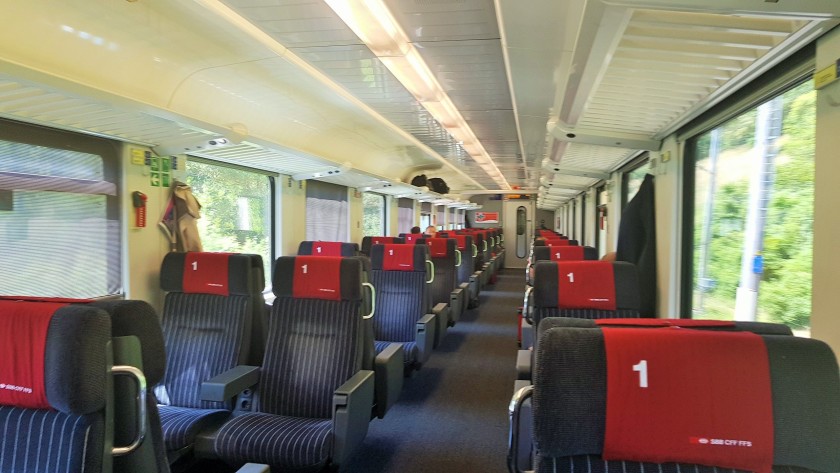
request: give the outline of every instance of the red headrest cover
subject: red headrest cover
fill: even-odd
[[[413,271],[415,266],[414,257],[414,252],[417,245],[405,244],[386,244],[384,247],[382,265],[382,269],[388,271]]]
[[[601,261],[558,261],[557,265],[558,271],[558,307],[566,309],[587,309],[616,310],[616,298],[613,266],[611,262]]]
[[[230,295],[229,280],[229,253],[218,253],[190,252],[185,254],[183,286],[183,293],[200,293],[226,296]]]
[[[433,257],[444,257],[448,256],[447,251],[447,243],[449,239],[445,238],[432,238],[427,240],[427,245],[429,246],[430,256]]]
[[[773,406],[768,356],[764,341],[760,336],[747,332],[723,332],[677,329],[603,328],[607,367],[607,397],[606,426],[602,458],[606,460],[628,460],[659,463],[682,462],[767,473],[772,471],[774,440]]]
[[[0,405],[9,405],[35,409],[51,408],[46,396],[45,377],[45,364],[47,332],[54,313],[58,309],[67,305],[66,303],[44,302],[26,302],[6,300],[0,300],[0,365]]]

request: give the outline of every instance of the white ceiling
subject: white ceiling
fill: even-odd
[[[9,5],[4,12],[7,28],[0,30],[0,116],[100,135],[162,148],[186,139],[233,135],[238,145],[199,153],[203,156],[291,175],[342,165],[353,169],[333,179],[355,188],[390,183],[376,191],[398,196],[418,191],[403,183],[419,172],[446,179],[455,194],[499,188],[322,0],[197,0],[190,2],[91,2],[87,0],[32,0]],[[541,207],[551,209],[604,178],[645,149],[657,149],[658,141],[835,24],[840,16],[840,1],[770,2],[743,0],[494,0],[384,0],[510,185],[554,196]]]

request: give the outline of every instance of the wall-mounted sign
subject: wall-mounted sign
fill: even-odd
[[[478,211],[475,215],[475,223],[499,223],[499,212],[484,212]]]

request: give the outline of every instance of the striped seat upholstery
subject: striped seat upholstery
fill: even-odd
[[[230,291],[228,295],[182,292],[185,254],[170,253],[165,259],[161,271],[161,284],[163,289],[169,291],[165,297],[162,321],[167,357],[166,371],[163,380],[154,390],[158,400],[164,442],[170,452],[193,446],[197,433],[206,426],[226,417],[232,408],[232,402],[213,402],[200,400],[201,383],[245,362],[248,356],[254,316],[255,292],[262,284],[253,282],[252,255],[229,255],[227,274],[224,278],[230,282]]]
[[[372,268],[370,274],[371,282],[376,289],[376,314],[374,318],[374,327],[375,349],[378,354],[391,343],[399,343],[403,345],[406,365],[412,365],[417,362],[418,352],[416,341],[416,324],[429,310],[430,295],[426,281],[426,266],[427,250],[424,245],[416,245],[409,247],[412,254],[411,270],[388,270],[383,268],[385,245],[373,245],[371,252]]]
[[[106,352],[111,335],[110,319],[104,311],[88,306],[66,306],[48,311],[53,315],[49,323],[45,344],[42,371],[33,375],[43,377],[43,392],[46,404],[41,407],[25,407],[11,403],[0,405],[0,472],[51,473],[97,473],[102,472],[106,445],[110,446],[113,441],[112,427],[106,428],[106,424],[113,424],[113,419],[106,417],[106,403],[109,397],[107,379],[110,367]],[[3,344],[23,354],[32,342],[29,333],[7,323],[8,306],[2,305],[0,310]],[[16,306],[13,317],[25,316],[26,308],[21,313]],[[19,305],[44,306],[38,302],[20,302]],[[14,363],[11,359],[5,358],[2,363]],[[7,377],[3,381],[12,383]]]
[[[417,345],[416,341],[402,342],[374,341],[375,354],[379,354],[389,346],[395,343],[399,344],[403,347],[404,359],[405,364],[412,364],[416,360],[417,354]]]
[[[534,377],[532,405],[534,422],[535,471],[539,473],[640,473],[651,472],[674,473],[735,473],[734,469],[683,463],[655,463],[613,459],[606,461],[600,457],[605,443],[607,408],[607,356],[604,333],[590,324],[568,322],[542,332]],[[778,473],[834,472],[840,470],[840,375],[835,355],[825,343],[816,340],[794,337],[787,334],[767,335],[761,333],[782,333],[771,326],[750,324],[733,328],[758,331],[765,347],[769,371],[773,422],[773,472]],[[691,366],[684,366],[684,373],[693,373]]]
[[[219,457],[234,465],[250,462],[266,463],[279,470],[319,470],[329,462],[334,452],[332,413],[334,391],[361,369],[363,353],[363,327],[361,313],[361,262],[358,258],[300,257],[280,257],[274,266],[273,289],[276,296],[268,321],[268,336],[259,385],[255,388],[253,408],[250,412],[239,412],[220,429],[214,441],[214,450]],[[338,291],[342,300],[327,300],[296,296],[295,270],[305,260],[306,272],[314,272],[318,261],[341,260],[332,275],[342,279]]]

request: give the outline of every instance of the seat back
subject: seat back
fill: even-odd
[[[377,244],[401,244],[406,243],[405,238],[401,237],[393,237],[381,236],[377,237],[369,236],[365,236],[362,241],[361,250],[361,254],[366,256],[370,256],[371,252],[371,246]]]
[[[110,349],[111,327],[109,316],[103,310],[83,305],[69,305],[65,302],[27,302],[4,300],[0,302],[0,401],[0,471],[36,473],[112,471],[113,423]]]
[[[539,261],[534,266],[533,313],[534,325],[538,328],[540,321],[547,317],[567,317],[591,319],[608,318],[630,318],[639,316],[639,294],[636,270],[632,264],[620,262],[590,261]]]
[[[474,270],[474,254],[477,254],[477,247],[474,246],[473,241],[473,237],[470,235],[459,235],[451,233],[444,237],[456,240],[457,247],[461,254],[461,265],[457,267],[457,284],[468,282]]]
[[[483,232],[475,230],[465,231],[459,233],[472,236],[473,242],[476,246],[477,251],[476,255],[473,259],[474,264],[473,271],[478,271],[483,269],[483,264],[487,260],[486,256],[489,250],[485,252],[485,236]]]
[[[323,241],[302,241],[299,246],[297,255],[328,256],[357,256],[359,253],[359,245],[354,243]]]
[[[455,239],[441,238],[430,238],[426,240],[429,251],[429,256],[434,264],[435,270],[435,275],[434,280],[431,285],[432,301],[433,304],[444,303],[449,304],[451,292],[455,289],[457,278],[456,256],[457,248],[457,243]]]
[[[830,348],[820,341],[788,336],[662,328],[657,329],[557,327],[543,332],[535,367],[533,391],[534,441],[537,453],[537,472],[586,470],[591,472],[652,470],[667,473],[686,471],[711,471],[715,468],[767,471],[773,466],[786,466],[782,471],[840,471],[840,384],[836,359]],[[624,434],[620,429],[633,424]],[[633,408],[621,408],[626,401]],[[624,364],[626,356],[635,360]]]
[[[249,355],[254,313],[258,308],[253,307],[257,298],[255,292],[258,286],[260,295],[263,285],[255,282],[254,255],[211,253],[168,253],[164,259],[161,270],[161,288],[168,292],[164,302],[162,323],[167,353],[167,366],[163,382],[157,386],[155,393],[160,404],[192,408],[232,408],[229,403],[202,401],[200,397],[201,383],[246,361]]]
[[[153,392],[154,388],[163,378],[166,367],[165,344],[159,319],[155,310],[147,302],[136,300],[109,300],[91,302],[89,306],[101,309],[109,314],[111,321],[111,334],[114,340],[136,338],[140,347],[127,343],[114,342],[114,364],[133,366],[143,371],[147,384],[147,431],[145,441],[131,454],[114,458],[114,470],[120,472],[165,473],[169,472],[169,463],[164,442],[157,402]],[[127,400],[136,398],[137,388],[131,380],[116,378],[114,382],[116,405],[116,413],[114,439],[116,445],[128,445],[136,435],[137,417],[136,408],[125,406]],[[124,398],[120,403],[120,397]]]
[[[533,260],[535,261],[588,260],[598,260],[597,249],[587,246],[535,246],[533,250]]]
[[[362,321],[362,262],[355,258],[298,256],[278,258],[274,266],[273,290],[276,297],[268,321],[268,339],[259,385],[254,395],[255,411],[285,416],[327,419],[331,417],[332,398],[334,390],[362,368],[364,331]]]
[[[409,244],[425,244],[425,239],[427,236],[423,234],[400,234],[400,238],[404,238],[404,243]]]
[[[429,312],[430,295],[427,282],[427,265],[428,251],[426,245],[387,244],[383,245],[373,245],[371,252],[371,282],[376,289],[376,314],[374,318],[375,339],[379,341],[410,342],[415,340],[417,321]]]

